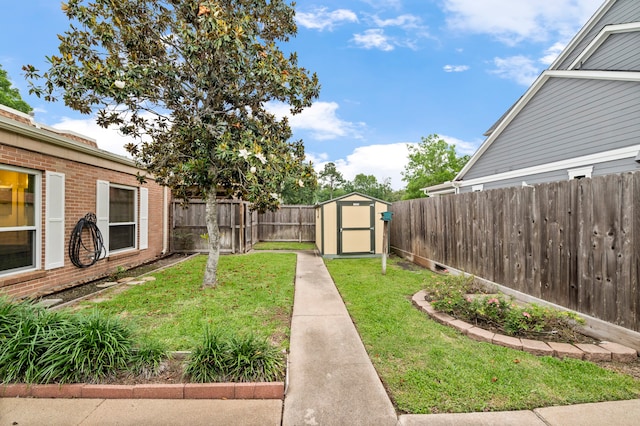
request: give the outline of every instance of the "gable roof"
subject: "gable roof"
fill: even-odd
[[[378,199],[374,197],[357,192],[351,192],[351,193],[325,201],[321,203],[316,204],[316,208],[317,207],[328,204],[333,202],[342,200],[348,197],[357,196],[359,196],[373,201],[382,203],[387,205],[391,205],[391,203],[383,200]]]
[[[603,4],[574,37],[551,65],[548,69],[552,70],[559,69],[560,66],[574,50],[590,31],[592,31],[597,24],[618,0],[606,0]]]

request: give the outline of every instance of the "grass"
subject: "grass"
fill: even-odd
[[[259,242],[253,245],[253,249],[256,250],[314,250],[315,248],[315,244],[310,242]]]
[[[296,255],[288,253],[257,253],[248,255],[220,257],[218,274],[218,288],[201,290],[201,282],[207,256],[198,256],[155,274],[156,280],[143,285],[133,286],[101,302],[84,302],[80,308],[91,309],[95,306],[98,310],[127,319],[134,327],[134,335],[137,339],[157,341],[168,350],[191,350],[201,343],[206,328],[217,329],[233,334],[250,334],[267,339],[282,349],[288,348],[289,325],[293,301]]]
[[[605,370],[592,363],[569,359],[562,360],[549,357],[539,357],[495,345],[473,341],[455,330],[437,323],[412,306],[410,297],[439,276],[417,267],[403,268],[404,262],[393,257],[389,260],[386,276],[381,276],[379,259],[340,259],[326,261],[327,266],[342,296],[373,362],[399,411],[413,414],[454,412],[496,411],[530,409],[538,407],[637,398],[640,394],[640,382],[630,377]]]

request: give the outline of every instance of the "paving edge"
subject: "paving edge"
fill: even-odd
[[[11,384],[0,384],[0,397],[63,398],[129,399],[221,399],[225,400],[238,399],[284,399],[284,382],[268,382],[264,383],[202,383],[119,385],[85,384],[25,384],[21,383]]]
[[[553,356],[559,358],[573,358],[591,361],[602,361],[635,362],[638,357],[638,352],[634,349],[619,344],[608,342],[602,342],[597,345],[590,345],[548,342],[525,339],[520,339],[491,332],[454,318],[446,314],[436,311],[425,298],[427,294],[424,290],[415,294],[412,299],[413,304],[441,324],[452,327],[471,338],[478,341],[486,342],[523,351],[540,356]]]

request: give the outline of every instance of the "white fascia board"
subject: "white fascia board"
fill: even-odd
[[[467,187],[480,184],[522,177],[554,171],[561,170],[566,170],[585,166],[628,158],[634,158],[640,149],[640,145],[635,145],[627,147],[609,151],[569,159],[521,169],[458,182],[461,187]]]
[[[631,23],[610,25],[605,26],[601,31],[574,61],[569,68],[571,70],[576,70],[592,55],[596,52],[599,47],[605,42],[610,35],[615,34],[640,31],[640,22],[635,22]]]
[[[487,139],[483,143],[463,168],[454,179],[454,181],[460,181],[469,170],[500,135],[509,124],[513,120],[550,78],[565,78],[620,81],[635,81],[640,82],[640,72],[612,71],[575,71],[548,70],[543,72],[500,123]]]
[[[602,18],[611,8],[615,4],[617,0],[607,0],[586,23],[582,28],[574,37],[551,65],[548,70],[553,70],[557,68],[576,47],[594,26],[598,22],[602,19]]]

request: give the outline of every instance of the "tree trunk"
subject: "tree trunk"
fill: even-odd
[[[206,222],[208,234],[208,241],[209,253],[203,280],[202,284],[202,288],[213,288],[217,286],[217,270],[220,252],[220,236],[217,217],[217,209],[216,186],[212,184],[212,188],[207,191],[206,196]]]

